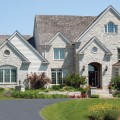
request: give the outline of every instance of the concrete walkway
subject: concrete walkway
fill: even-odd
[[[68,99],[42,99],[36,100],[38,99],[34,99],[32,100],[0,100],[0,120],[43,120],[43,118],[39,115],[39,111],[44,107],[47,105],[58,102],[63,101]]]

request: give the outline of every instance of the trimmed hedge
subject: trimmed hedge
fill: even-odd
[[[15,92],[17,91],[13,92],[12,97],[16,98],[20,98],[31,99],[42,99],[49,98],[47,99],[54,98],[67,98],[67,95],[57,94],[40,94],[36,92],[30,92],[32,93],[28,92]]]

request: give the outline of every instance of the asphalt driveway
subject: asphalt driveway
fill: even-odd
[[[0,100],[0,120],[43,120],[43,118],[39,115],[39,111],[44,107],[49,104],[50,104],[66,100],[68,99],[43,99],[35,100],[37,99],[33,100],[35,99],[31,100]]]

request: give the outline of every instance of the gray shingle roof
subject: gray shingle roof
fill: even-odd
[[[0,35],[0,45],[7,39],[12,35]],[[29,40],[33,37],[30,35],[23,35],[24,38],[29,42]]]
[[[117,63],[113,64],[113,66],[120,66],[120,59]]]
[[[94,16],[65,16],[49,15],[37,15],[35,18],[35,25],[39,30],[40,37],[41,41],[40,40],[41,44],[43,44],[49,42],[52,38],[53,37],[59,32],[63,34],[66,38],[72,42],[81,34],[96,17]]]

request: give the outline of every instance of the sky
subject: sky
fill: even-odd
[[[33,35],[34,19],[36,14],[37,15],[67,15],[86,16],[96,16],[99,14],[110,5],[112,5],[119,13],[120,11],[120,0],[0,0],[0,35],[10,35],[14,33],[17,29],[21,34],[26,35]]]

